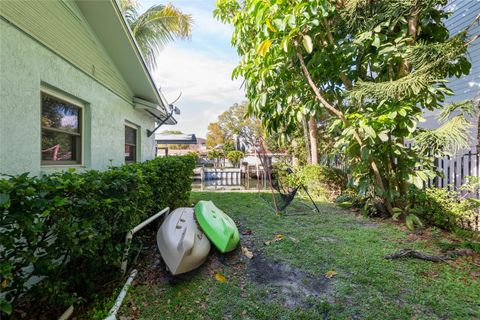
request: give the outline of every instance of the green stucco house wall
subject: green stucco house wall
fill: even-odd
[[[155,123],[167,118],[166,104],[146,68],[139,50],[116,3],[110,0],[96,1],[53,0],[49,1],[0,1],[0,174],[17,174],[28,172],[33,176],[73,167],[81,169],[105,169],[111,165],[121,165],[129,161],[144,161],[155,157],[155,136],[147,137],[147,130],[155,128]],[[174,124],[175,120],[169,119],[166,124]]]

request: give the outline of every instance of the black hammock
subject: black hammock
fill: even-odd
[[[263,145],[263,142],[260,138],[259,143],[259,150],[258,155],[264,171],[265,175],[268,180],[270,186],[272,199],[272,206],[276,213],[281,212],[286,210],[294,200],[300,188],[306,193],[313,205],[316,211],[320,213],[318,208],[308,192],[307,188],[301,184],[293,187],[285,185],[282,180],[278,171],[280,169],[274,169],[272,163],[272,159],[266,155],[267,153]],[[292,168],[287,168],[285,174],[289,175],[293,173]]]

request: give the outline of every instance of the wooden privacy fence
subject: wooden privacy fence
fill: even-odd
[[[445,187],[449,190],[453,190],[459,192],[462,196],[469,197],[474,197],[478,198],[479,196],[478,192],[472,194],[467,193],[466,191],[461,189],[461,186],[468,182],[466,177],[471,176],[479,177],[480,158],[478,153],[474,153],[470,150],[468,153],[460,154],[453,156],[449,156],[435,160],[434,162],[438,170],[442,175],[431,180],[425,185],[432,188],[432,186],[441,188]]]
[[[439,159],[435,159],[435,164],[438,170],[442,175],[428,182],[428,186],[440,187],[441,188],[445,187],[449,190],[455,191],[462,197],[479,199],[479,191],[471,192],[461,188],[468,180],[469,176],[479,177],[480,161],[480,155],[476,152],[472,152],[471,149],[468,153],[458,154],[454,156],[449,156]],[[460,221],[463,228],[479,231],[480,229],[480,212],[477,211],[474,216]]]
[[[454,156],[450,156],[435,159],[434,163],[441,175],[424,183],[424,188],[429,187],[447,188],[448,190],[455,191],[463,198],[475,198],[480,199],[480,195],[478,190],[475,192],[470,192],[461,188],[468,180],[469,176],[480,177],[480,154],[471,150],[466,153],[462,152]],[[338,156],[333,156],[335,157],[322,158],[322,163],[329,166],[343,170],[348,173],[348,167],[342,157]],[[480,230],[480,211],[475,216],[470,219],[461,221],[462,228],[476,230]],[[406,145],[411,148],[411,143]]]

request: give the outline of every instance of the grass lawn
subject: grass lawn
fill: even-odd
[[[153,244],[139,267],[140,272],[121,309],[121,316],[133,319],[420,319],[480,319],[480,259],[478,255],[461,257],[449,263],[436,263],[415,259],[386,260],[384,256],[403,248],[411,248],[428,253],[440,253],[438,242],[445,237],[441,231],[429,230],[414,235],[400,225],[364,218],[329,204],[320,204],[321,214],[275,216],[269,206],[255,193],[213,193],[192,193],[192,201],[211,200],[236,221],[242,234],[241,244],[253,252],[253,259],[246,258],[239,249],[222,257],[215,250],[201,269],[176,278],[167,275]]]

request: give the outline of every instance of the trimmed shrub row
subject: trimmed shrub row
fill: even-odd
[[[66,306],[90,298],[98,286],[117,277],[124,246],[124,239],[127,231],[148,217],[167,206],[171,208],[187,205],[191,188],[192,174],[195,165],[193,157],[164,157],[141,163],[115,167],[103,172],[92,170],[76,174],[73,170],[40,177],[30,177],[27,173],[0,180],[0,243],[1,311],[9,314],[17,304],[33,300],[37,306],[41,303],[53,306]]]
[[[280,163],[277,164],[275,164],[277,173],[283,184],[290,186],[298,186],[300,185],[306,187],[311,196],[317,200],[326,201],[332,201],[346,189],[347,185],[347,174],[338,169],[322,165],[307,165],[295,168],[293,172],[289,174],[287,168],[290,166]],[[304,192],[301,189],[300,192]]]

